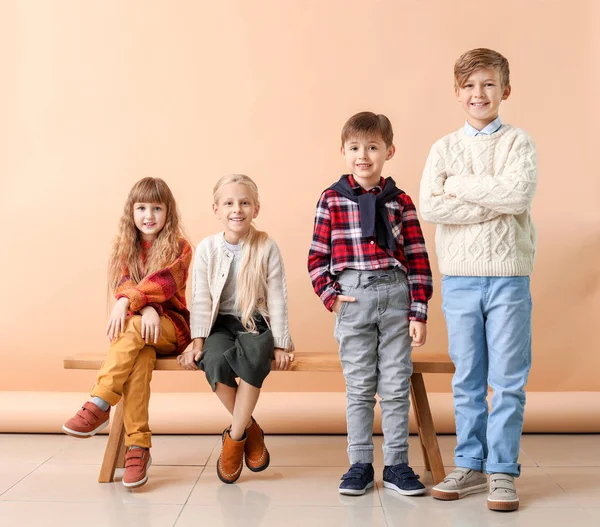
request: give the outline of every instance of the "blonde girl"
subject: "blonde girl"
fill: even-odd
[[[224,483],[234,483],[241,474],[244,458],[249,469],[256,472],[266,469],[271,459],[264,442],[264,433],[252,416],[264,380],[271,370],[272,359],[279,370],[288,369],[293,359],[293,347],[288,326],[286,285],[282,259],[276,243],[265,233],[256,229],[252,223],[259,213],[260,207],[257,185],[246,175],[229,175],[218,180],[213,193],[213,211],[224,227],[224,231],[206,238],[198,245],[193,268],[193,286],[191,312],[192,348],[179,357],[178,361],[186,368],[203,370],[210,385],[232,417],[232,424],[223,433],[221,454],[217,463],[217,474]]]
[[[147,470],[150,465],[151,432],[148,425],[148,407],[150,395],[150,382],[157,355],[174,355],[180,353],[190,343],[189,312],[186,305],[185,290],[192,251],[182,232],[180,217],[173,195],[164,180],[149,177],[138,181],[130,191],[120,222],[119,232],[109,262],[109,285],[116,299],[105,330],[110,342],[107,359],[100,370],[89,401],[70,419],[63,426],[63,432],[78,438],[91,437],[108,425],[110,410],[123,396],[126,453],[125,470],[122,482],[126,488],[135,488],[143,485],[148,481]]]

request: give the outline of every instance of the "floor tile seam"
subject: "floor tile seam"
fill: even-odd
[[[176,518],[175,519],[172,525],[172,527],[175,527],[177,524],[186,506],[186,503],[182,504]]]
[[[352,509],[379,509],[384,507],[376,505],[367,505],[363,504],[359,505],[351,505],[351,506],[342,504],[336,505],[314,504],[309,504],[305,505],[301,504],[275,504],[267,507],[267,510],[276,509],[291,509],[295,508],[302,509],[316,508],[337,509],[341,509],[345,510]],[[208,505],[204,504],[189,503],[185,505],[185,507],[204,508],[222,508],[221,504]]]
[[[392,524],[389,522],[392,520],[388,521],[388,517],[386,508],[385,508],[382,503],[382,509],[385,525],[386,527],[390,527]]]
[[[541,468],[543,467],[548,468],[572,468],[576,469],[581,468],[600,468],[600,464],[596,465],[597,464],[591,465],[579,465],[575,464],[561,465],[543,464],[539,464],[541,465],[537,465]]]
[[[551,467],[539,467],[542,472],[556,485],[566,494],[568,494],[568,490],[564,487],[550,474],[543,469],[546,468],[553,468]],[[580,507],[582,507],[582,504],[578,501],[576,497],[575,497],[571,499]]]
[[[202,475],[206,469],[206,464],[202,469],[198,475],[191,488],[186,498],[174,524],[175,525],[176,525],[184,509],[188,504],[189,500],[195,489]]]
[[[39,464],[34,468],[17,481],[3,492],[1,493],[0,494],[0,501],[2,496],[8,492],[17,485],[29,476],[34,472],[44,465],[50,460],[52,456],[51,456],[41,463]]]
[[[27,499],[17,499],[13,498],[9,499],[4,499],[0,498],[0,504],[5,503],[13,503],[48,504],[103,504],[110,505],[113,503],[106,503],[102,501],[72,500],[49,500],[39,499],[35,500]],[[140,502],[118,501],[117,505],[125,507],[133,506],[137,507],[168,506],[178,506],[183,507],[184,503],[168,502]]]

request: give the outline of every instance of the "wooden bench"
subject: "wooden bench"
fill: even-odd
[[[447,355],[435,354],[419,351],[413,354],[413,373],[411,377],[411,397],[426,469],[431,471],[435,485],[444,479],[445,473],[422,374],[454,373],[454,366]],[[121,402],[116,406],[99,478],[100,483],[113,481],[116,468],[123,468],[125,455],[123,411]],[[306,352],[308,353],[297,353],[290,371],[318,372],[341,372],[341,365],[337,353]],[[64,359],[64,369],[89,370],[99,370],[106,357],[102,355],[88,355],[82,354]],[[188,371],[179,366],[174,357],[168,358],[157,358],[155,370],[168,371]]]

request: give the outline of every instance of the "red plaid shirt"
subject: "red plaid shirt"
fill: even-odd
[[[321,196],[317,205],[313,237],[308,260],[308,268],[315,292],[330,312],[340,288],[334,277],[346,269],[368,271],[400,267],[407,275],[411,297],[409,320],[427,321],[427,303],[432,295],[432,276],[424,239],[418,219],[416,209],[410,197],[403,192],[398,197],[385,203],[396,244],[396,251],[385,250],[378,246],[375,237],[362,238],[361,234],[360,219],[358,204],[340,195],[333,190],[327,189]],[[357,183],[352,176],[348,175],[348,180],[354,192],[358,195],[368,192]],[[379,185],[368,191],[374,194],[380,193],[386,182],[382,177]]]

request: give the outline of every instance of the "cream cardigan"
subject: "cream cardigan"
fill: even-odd
[[[233,259],[233,254],[225,246],[223,232],[205,238],[199,243],[196,249],[193,266],[191,313],[191,339],[208,337],[219,312],[220,299]],[[276,347],[293,352],[294,348],[290,335],[288,320],[286,283],[283,263],[279,249],[275,242],[270,237],[267,241],[267,249],[263,263],[267,279],[266,307],[268,315],[267,322],[272,331]]]

